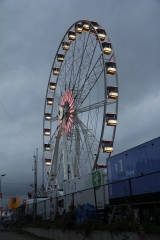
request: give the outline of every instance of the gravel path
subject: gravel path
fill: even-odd
[[[20,231],[0,231],[0,240],[48,240],[45,238],[38,237],[32,234],[26,232]]]

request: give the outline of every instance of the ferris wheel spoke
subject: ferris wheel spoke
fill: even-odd
[[[74,115],[76,114],[80,114],[81,113],[86,112],[99,108],[104,107],[105,101],[100,101],[100,102],[89,105],[81,108],[79,108],[75,110]],[[108,102],[105,104],[109,105],[117,103],[117,101],[111,101],[113,102]]]
[[[83,58],[83,60],[80,73],[79,74],[77,86],[77,92],[79,92],[81,88],[81,87],[85,82],[85,78],[88,73],[89,70],[92,63],[96,48],[97,44],[97,41],[94,46],[92,43],[94,42],[91,42],[90,41],[91,48],[89,52],[88,53],[87,47]],[[91,40],[93,41],[93,39]]]
[[[81,52],[79,49],[77,50],[79,51],[75,51],[74,56],[78,55],[77,54],[77,52],[79,52],[79,53],[78,57],[73,58],[75,59],[74,64],[74,68],[71,66],[68,70],[69,75],[70,89],[73,89],[74,86],[76,81],[77,72],[80,70],[78,70],[79,68],[80,63],[81,65],[82,55],[81,57],[82,53],[81,53],[82,50],[83,53],[84,49],[84,44],[83,47],[81,49]],[[73,78],[71,77],[70,76],[70,71],[71,68],[71,72],[73,72],[74,69],[74,71]],[[71,85],[71,80],[73,80],[72,83]],[[77,46],[76,44],[75,42],[75,46]],[[72,91],[73,93],[73,90]]]
[[[90,141],[93,146],[94,148],[94,145],[96,149],[99,143],[98,139],[96,137],[91,131],[91,129],[90,129],[86,126],[85,125],[76,115],[76,122],[77,126],[80,126],[81,128],[81,133],[82,133],[87,132],[87,136],[89,140],[90,138]],[[83,132],[82,131],[83,128]]]
[[[74,171],[74,175],[75,177],[80,176],[79,164],[80,160],[80,142],[81,140],[79,130],[78,128],[75,128],[76,132],[75,137],[75,149],[74,154],[75,152],[74,156],[73,167]]]
[[[75,52],[75,43],[74,41],[72,45],[72,49],[71,56],[72,54],[71,68],[71,72],[70,76],[71,74],[69,84],[69,89],[71,89],[72,81],[73,81],[74,71],[74,67],[75,55],[74,50]]]
[[[65,69],[65,74],[64,76],[67,77],[68,77],[68,86],[69,88],[69,83],[71,79],[72,66],[73,60],[73,52],[76,57],[76,55],[78,56],[75,60],[75,62],[79,62],[77,61],[81,60],[81,55],[80,55],[83,48],[83,46],[81,43],[79,49],[78,47],[77,49],[77,43],[76,45],[77,39],[76,37],[76,39],[72,44],[71,42],[71,46],[72,48],[72,45],[76,46],[74,52],[70,50],[72,49],[70,48],[67,52],[65,56],[64,63],[61,68],[61,73],[64,73],[64,67]],[[81,41],[82,44],[84,41],[80,35],[79,41],[80,39]],[[63,83],[63,74],[61,78],[62,83]],[[83,36],[84,38],[85,40],[85,36]]]
[[[84,126],[81,121],[79,121],[79,125],[82,131],[84,138],[85,145],[87,152],[87,160],[89,164],[89,171],[92,171],[92,169],[94,165],[94,160],[95,156],[94,158],[93,147],[93,143],[88,140],[90,140],[90,136],[88,135],[90,135],[88,129],[85,127]]]
[[[69,88],[69,84],[71,79],[73,66],[74,61],[73,59],[73,55],[74,51],[72,50],[71,52],[71,48],[73,48],[73,44],[72,43],[70,50],[66,52],[65,57],[63,63],[61,63],[61,70],[58,76],[57,81],[59,81],[59,85],[61,90],[61,94],[67,89]],[[69,57],[68,55],[69,53]]]
[[[58,105],[60,102],[61,98],[55,91],[54,93],[50,91],[48,91],[48,96],[51,96],[54,100],[54,104],[56,102]]]
[[[85,46],[85,48],[83,52],[83,58],[81,62],[78,70],[77,75],[75,78],[75,83],[73,87],[73,93],[76,86],[76,92],[79,91],[79,87],[81,86],[82,82],[82,74],[84,75],[84,79],[86,75],[87,75],[91,65],[96,48],[97,44],[97,42],[95,42],[95,38],[89,34],[89,38],[86,40],[90,39],[89,43]],[[89,49],[89,50],[86,49],[90,48]]]
[[[81,158],[82,156],[86,151],[87,153],[85,146],[84,136],[84,132],[87,132],[87,129],[83,128],[83,132],[82,129],[78,123],[78,122],[75,124],[78,129],[79,127],[79,131],[80,135],[79,134],[80,138],[80,144],[81,142],[80,147],[80,154]],[[91,144],[92,148],[96,153],[97,149],[97,145],[93,142],[95,141],[90,141],[90,146]],[[88,141],[91,140],[91,139],[89,135]]]
[[[67,51],[71,53],[71,57],[65,58],[65,64],[62,65],[61,69],[61,73],[59,77],[59,80],[63,83],[60,85],[63,85],[64,84],[64,78],[69,80],[67,85],[70,89],[71,87],[71,80],[74,79],[72,80],[77,79],[74,81],[72,81],[72,92],[74,92],[75,85],[77,89],[77,80],[78,74],[80,70],[80,64],[81,66],[81,72],[85,71],[85,75],[88,73],[91,63],[97,45],[97,41],[96,44],[94,44],[92,43],[96,40],[95,39],[93,39],[93,36],[91,40],[87,45],[86,43],[85,50],[84,47],[84,42],[83,44],[84,56],[82,52],[81,56],[80,54],[82,50],[82,47],[78,48],[77,47],[77,41],[74,42],[74,51]],[[93,49],[90,49],[89,53],[86,48],[90,45],[92,45]],[[91,38],[90,34],[86,42]],[[83,62],[82,59],[82,54],[83,56]],[[73,67],[73,62],[74,64],[75,67]],[[88,68],[87,72],[86,72],[87,67]],[[79,55],[77,53],[79,52]],[[77,57],[76,57],[77,55],[79,56]],[[82,61],[82,66],[81,64]],[[67,66],[67,71],[66,69]],[[65,72],[64,70],[65,67]],[[67,57],[67,53],[66,56]],[[91,58],[90,56],[91,54]],[[74,62],[73,60],[74,58]],[[72,63],[71,61],[72,59]],[[81,80],[80,78],[79,80]],[[66,84],[66,80],[65,82]],[[74,72],[76,73],[73,73]]]
[[[82,161],[82,158],[84,158],[86,162],[89,159],[87,158],[86,160],[87,150],[86,152],[85,142],[81,135],[83,135],[82,130],[80,134],[80,129],[78,125],[74,125],[75,127],[75,140],[74,144],[72,148],[73,150],[71,151],[73,155],[74,159],[73,164],[74,174],[75,178],[77,176],[79,176],[84,173],[83,172],[84,166],[86,170],[91,170],[87,168],[86,169],[86,164],[82,164],[82,162],[80,162],[80,156]],[[72,138],[74,139],[74,136],[72,135],[73,136]]]
[[[93,135],[97,136],[96,135],[97,127],[98,117],[99,113],[98,115],[99,111],[99,108],[97,108],[93,111],[89,111],[88,115],[87,126],[88,127],[90,127],[92,129]]]
[[[81,60],[81,54],[80,56],[81,52],[82,48],[83,50],[83,46],[80,46],[78,49],[77,45],[77,41],[75,41],[75,49],[76,47],[75,51],[75,55],[78,55],[76,58],[77,61]],[[66,54],[65,63],[68,67],[69,69],[71,65],[70,64],[71,60],[72,62],[72,54],[71,56],[70,52],[69,50]],[[64,66],[63,64],[62,68],[62,70]]]
[[[69,89],[69,85],[71,78],[71,74],[73,67],[73,63],[71,62],[73,55],[72,57],[73,53],[70,57],[68,57],[67,61],[65,57],[65,60],[63,61],[65,61],[61,69],[60,75],[59,76],[59,80],[61,84],[61,86],[64,86],[64,79],[65,81],[65,91],[68,87]],[[79,56],[79,57],[75,59],[75,64],[79,65],[78,64],[78,61],[81,60],[81,56]],[[75,55],[76,55],[78,51],[74,54]],[[74,74],[73,77],[74,79]]]
[[[59,142],[60,138],[58,137],[56,137],[55,146],[54,144],[54,149],[52,151],[51,164],[52,162],[50,170],[50,181],[54,176],[54,185],[55,183],[55,179],[57,168],[58,156]]]
[[[51,122],[59,120],[58,119],[58,115],[56,116],[52,118],[51,117]]]
[[[64,72],[64,69],[62,69],[61,74],[59,77],[59,79],[63,84],[64,86],[64,79],[67,79],[68,80],[68,84],[65,85],[67,86],[65,87],[70,88],[69,83],[69,82],[71,79],[72,76],[72,79],[76,79],[77,74],[76,72],[72,74],[70,73],[74,71],[71,70],[77,68],[75,66],[73,69],[73,65],[71,64],[67,66],[68,67],[67,71]],[[76,85],[76,80],[74,83],[73,81],[72,87],[72,91],[73,93],[78,91],[78,89]],[[88,68],[89,69],[92,59],[91,59],[89,63],[88,64],[88,65],[87,66],[87,63],[85,65],[81,67],[81,70],[82,72],[87,69],[85,68],[88,66]],[[78,67],[79,62],[77,61],[82,58],[81,57],[81,56],[77,59],[75,59],[75,61],[74,65]],[[87,57],[86,55],[84,58],[84,60],[88,58],[89,58],[89,53]],[[90,54],[94,55],[94,51],[90,53]],[[85,78],[86,73],[84,76]],[[75,89],[76,87],[76,91]],[[61,85],[62,87],[62,84]]]
[[[75,159],[77,166],[79,174],[82,175],[80,174],[84,172],[82,172],[84,167],[89,170],[90,172],[90,166],[89,164],[87,168],[86,167],[86,163],[88,163],[89,159],[89,155],[87,150],[86,147],[86,136],[85,138],[84,133],[78,125],[77,129],[79,129],[79,144],[80,142],[79,147],[79,156],[73,151],[75,153],[73,153],[76,158]],[[84,160],[86,161],[83,163],[78,160],[80,160],[79,158],[81,155],[81,161],[83,157]],[[76,141],[76,145],[77,147],[77,143]],[[80,133],[81,131],[81,135]],[[82,137],[83,135],[83,139]]]
[[[81,69],[84,58],[85,50],[86,50],[88,41],[90,34],[88,34],[87,38],[85,41],[86,35],[87,34],[84,34],[84,38],[82,43],[83,47],[82,52],[80,56],[81,57],[79,65],[77,72],[77,74],[75,78],[75,82],[77,82],[77,79],[81,72]]]
[[[75,97],[75,100],[77,104],[76,107],[79,108],[83,103],[87,97],[90,93],[92,89],[97,82],[104,70],[103,63],[103,57],[101,53],[100,55],[92,69],[88,75],[89,76],[86,76],[85,80],[79,91]]]
[[[55,176],[56,174],[56,180],[59,184],[60,182],[60,178],[63,178],[63,158],[62,147],[60,143],[59,147],[58,152],[59,150],[58,157],[58,161],[56,173]],[[60,187],[60,185],[58,184],[59,189]]]

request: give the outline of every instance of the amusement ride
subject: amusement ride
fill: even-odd
[[[109,157],[113,151],[113,145],[115,137],[118,113],[118,76],[115,56],[112,44],[106,31],[97,21],[81,20],[74,23],[67,31],[61,41],[55,56],[50,73],[47,87],[44,107],[43,128],[43,159],[45,162],[45,167],[47,179],[47,189],[51,189],[55,187],[61,188],[63,181],[75,178],[87,173],[91,172],[97,168],[99,160],[102,159],[102,152],[107,154],[105,158]]]

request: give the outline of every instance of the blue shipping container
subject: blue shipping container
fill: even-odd
[[[130,196],[131,192],[129,191],[131,186],[132,195],[146,194],[160,192],[160,172],[153,174],[145,176],[144,175],[159,171],[160,171],[160,137],[150,141],[133,148],[121,153],[107,159],[106,161],[108,172],[109,194],[110,199],[117,198],[125,197],[126,196]],[[132,179],[133,177],[144,176],[138,178]],[[131,185],[129,185],[129,180],[127,179],[131,179],[130,181]]]

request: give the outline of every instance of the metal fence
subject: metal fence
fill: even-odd
[[[108,217],[108,212],[112,216],[116,208],[120,210],[125,209],[129,204],[134,212],[135,216],[141,220],[148,219],[149,222],[151,218],[156,222],[160,220],[160,171],[136,177],[105,184],[98,187],[98,189],[94,187],[80,191],[69,193],[71,194],[66,194],[60,197],[53,198],[51,197],[45,200],[37,199],[33,203],[28,205],[24,204],[19,207],[17,217],[19,217],[22,221],[26,221],[30,222],[36,219],[43,221],[52,221],[64,214],[68,211],[73,210],[79,206],[77,205],[89,204],[93,205],[97,213],[103,211],[103,216]],[[64,206],[67,206],[67,209],[64,209]]]

